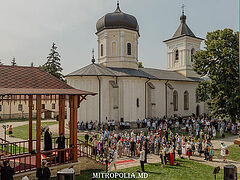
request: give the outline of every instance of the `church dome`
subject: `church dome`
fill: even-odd
[[[117,8],[113,13],[109,13],[104,16],[98,20],[96,25],[97,33],[98,33],[105,29],[114,29],[123,28],[135,31],[139,33],[139,28],[137,20],[134,16],[124,13],[120,10],[119,3],[117,3]]]

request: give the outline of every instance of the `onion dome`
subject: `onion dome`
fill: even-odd
[[[109,13],[104,16],[98,20],[96,25],[97,33],[98,33],[104,30],[105,29],[116,29],[123,28],[135,31],[139,33],[139,28],[137,20],[134,16],[124,13],[120,10],[119,3],[119,1],[117,4],[117,8],[113,13]]]

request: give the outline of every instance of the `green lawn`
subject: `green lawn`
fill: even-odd
[[[168,166],[162,167],[159,163],[153,164],[149,164],[145,165],[145,169],[148,174],[148,176],[147,180],[207,180],[214,179],[213,173],[214,167],[213,167],[199,163],[192,161],[179,159],[178,162],[181,165],[177,166],[172,166],[166,165]],[[90,180],[92,176],[93,172],[105,172],[103,171],[95,170],[91,170],[89,171],[82,171],[80,175],[76,177],[76,180]],[[138,175],[137,170],[140,170],[140,166],[137,167],[129,168],[118,171],[118,172],[129,173],[133,173],[137,176]],[[218,175],[217,174],[217,179],[223,179],[223,171],[222,169]],[[142,179],[140,178],[135,178],[138,179]],[[51,179],[54,180],[55,178]]]
[[[20,138],[23,139],[28,140],[29,134],[28,129],[29,125],[28,124],[26,125],[16,127],[15,128],[13,124],[13,132],[12,136],[16,138]],[[33,123],[32,126],[32,138],[35,139],[36,139],[36,123]],[[59,123],[57,121],[55,122],[41,122],[41,124],[43,127],[47,125],[49,125],[47,126]]]
[[[228,147],[229,151],[229,156],[228,154],[227,159],[233,160],[235,161],[239,161],[240,163],[240,146],[238,145],[232,145]],[[215,150],[215,154],[216,156],[221,158],[220,152],[222,151],[220,150]]]

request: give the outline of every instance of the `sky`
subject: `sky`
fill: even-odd
[[[107,13],[112,12],[116,9],[116,0],[0,0],[0,60],[6,65],[10,64],[14,56],[16,59],[17,65],[30,66],[31,62],[36,66],[44,64],[49,53],[53,42],[55,42],[61,57],[61,62],[64,75],[81,68],[91,63],[92,48],[97,49],[96,23],[98,19]],[[207,33],[219,29],[230,28],[238,32],[239,22],[239,4],[238,0],[120,0],[120,7],[123,12],[133,15],[137,18],[140,29],[139,48],[139,61],[143,62],[144,67],[149,67],[162,69],[166,69],[166,46],[163,41],[172,37],[180,23],[181,7],[184,2],[185,6],[185,14],[187,17],[187,24],[197,37],[205,38]]]

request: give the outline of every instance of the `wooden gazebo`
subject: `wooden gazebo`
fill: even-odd
[[[64,132],[65,109],[65,105],[69,102],[70,114],[70,129],[69,147],[70,149],[69,154],[72,163],[77,161],[77,126],[78,108],[80,107],[80,103],[85,100],[88,95],[94,96],[96,93],[89,92],[76,89],[68,85],[64,82],[49,74],[39,68],[33,67],[11,66],[6,66],[0,65],[0,101],[4,102],[5,101],[22,101],[28,102],[29,108],[29,133],[28,148],[27,146],[29,155],[33,153],[33,141],[36,141],[35,157],[36,163],[36,168],[39,168],[41,164],[41,156],[42,152],[41,147],[41,115],[42,101],[45,100],[59,100],[59,134]],[[36,101],[36,140],[33,140],[32,135],[32,128],[33,106],[33,101]],[[26,156],[25,159],[26,162]]]

